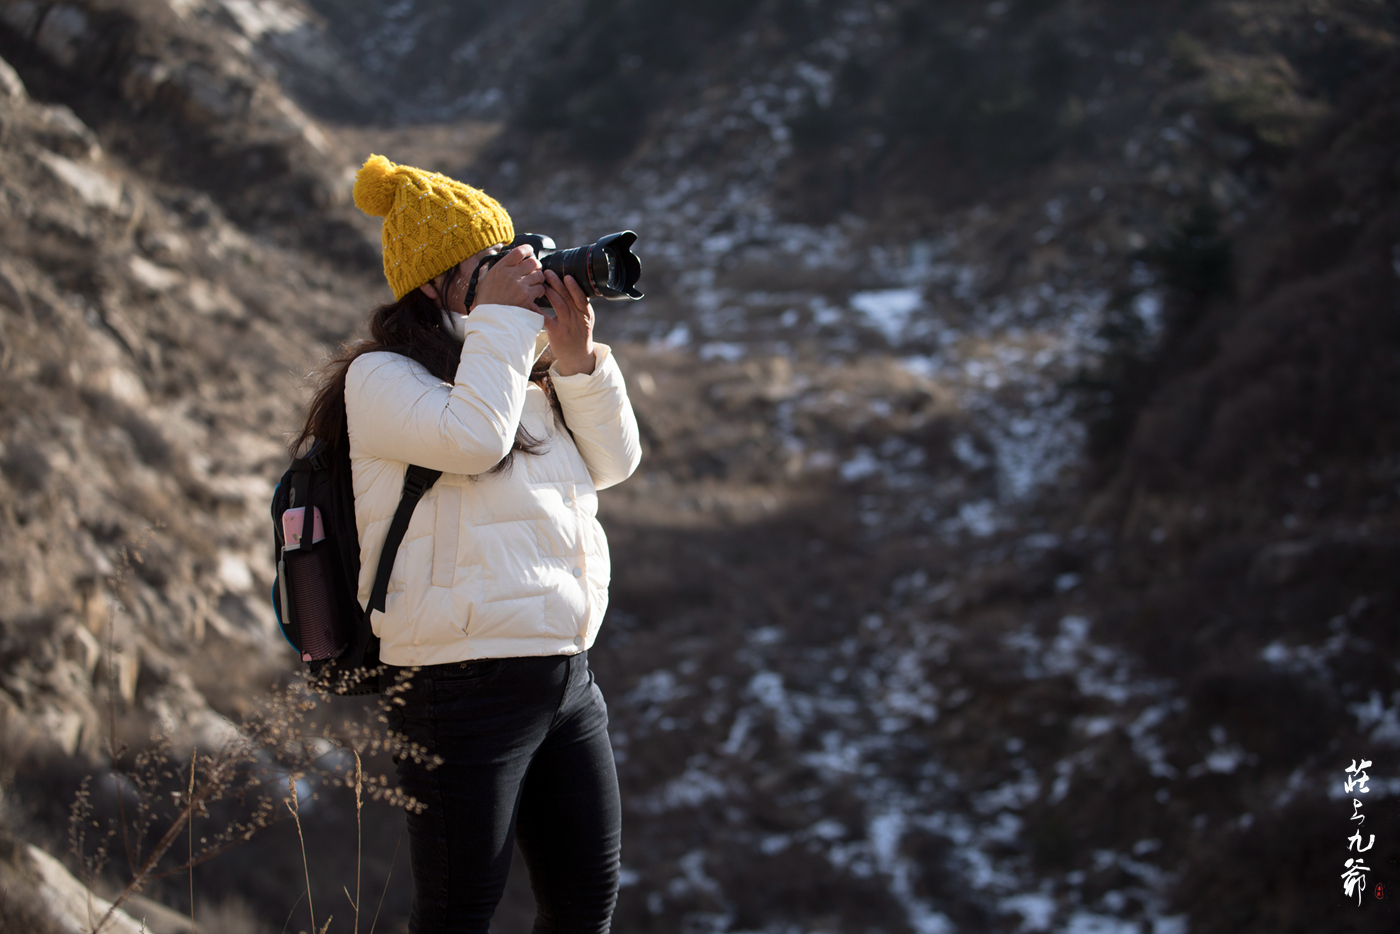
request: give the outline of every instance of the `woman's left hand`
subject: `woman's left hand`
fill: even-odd
[[[561,280],[553,270],[545,270],[545,293],[557,316],[554,320],[545,316],[544,327],[549,336],[550,346],[556,357],[558,370],[561,376],[591,374],[595,367],[594,344],[592,338],[594,319],[592,308],[582,289],[571,275]]]

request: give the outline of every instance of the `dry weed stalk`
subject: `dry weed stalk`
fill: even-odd
[[[295,778],[289,776],[287,781],[289,796],[285,803],[295,824],[299,840],[306,884],[306,895],[311,922],[312,932],[317,931],[314,913],[314,901],[309,876],[309,865],[306,854],[305,840],[299,815],[299,796],[297,791]],[[330,919],[325,924],[329,925]]]
[[[402,841],[403,831],[401,831],[395,849],[385,881],[385,885],[383,889],[369,930],[369,934],[373,934],[383,903],[393,871],[396,866],[398,856]]]
[[[350,899],[354,914],[352,934],[358,934],[358,927],[360,908],[362,871],[362,781],[363,775],[361,758],[357,750],[354,754],[355,760],[355,778],[354,787],[356,822],[356,889],[354,897]],[[350,898],[347,890],[346,895]]]
[[[189,890],[191,934],[196,931],[195,918],[194,885],[193,871],[194,847],[193,837],[194,833],[194,815],[192,814],[188,822],[188,859],[190,863],[189,876]],[[191,759],[189,781],[189,796],[193,798],[197,760],[197,746],[191,750]]]

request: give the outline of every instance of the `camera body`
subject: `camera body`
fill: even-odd
[[[613,301],[641,299],[645,295],[635,287],[641,273],[640,259],[630,250],[638,238],[635,232],[628,230],[609,234],[589,245],[561,250],[557,248],[553,239],[545,235],[530,233],[520,234],[500,253],[485,257],[473,272],[465,301],[470,308],[480,275],[501,259],[512,249],[521,245],[530,245],[545,270],[553,270],[561,279],[571,275],[589,298],[601,298]],[[534,303],[551,317],[556,316],[546,297],[541,297]]]

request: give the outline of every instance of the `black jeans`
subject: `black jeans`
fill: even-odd
[[[514,844],[518,844],[528,866],[538,910],[534,934],[607,933],[619,884],[621,811],[615,766],[607,730],[607,710],[584,655],[481,660],[413,669],[388,668],[380,682],[387,691],[402,677],[410,678],[407,688],[390,694],[390,727],[443,762],[435,768],[407,753],[396,756],[400,788],[427,807],[407,816],[415,894],[409,928],[411,934],[485,933],[504,888]]]

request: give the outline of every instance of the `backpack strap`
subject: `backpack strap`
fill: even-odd
[[[384,612],[388,586],[398,548],[402,541],[413,513],[419,500],[441,475],[442,471],[432,470],[416,465],[410,465],[405,474],[402,496],[388,531],[381,553],[367,611]]]

